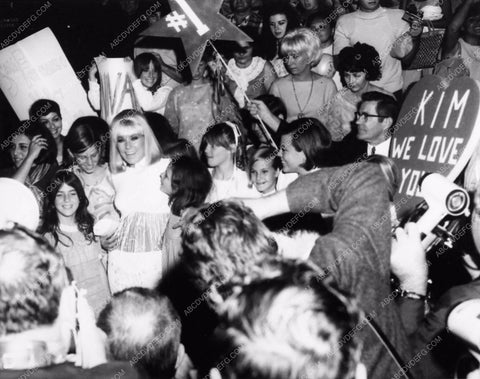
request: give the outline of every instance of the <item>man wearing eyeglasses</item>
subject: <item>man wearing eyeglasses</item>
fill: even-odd
[[[392,96],[379,92],[367,92],[362,95],[362,99],[359,105],[356,113],[357,139],[367,143],[366,151],[369,156],[375,154],[388,156],[389,152],[391,137],[393,130],[399,111],[399,106],[397,102]]]

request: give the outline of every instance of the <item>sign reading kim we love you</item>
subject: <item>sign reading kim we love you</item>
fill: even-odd
[[[400,218],[411,213],[415,206],[423,200],[419,195],[419,182],[427,173],[440,173],[451,181],[455,180],[465,167],[480,139],[480,86],[478,82],[466,77],[453,80],[448,88],[443,87],[440,77],[433,76],[427,76],[414,86],[405,100],[396,123],[390,146],[390,155],[399,169],[401,177],[398,190],[394,201],[404,205],[397,211]]]

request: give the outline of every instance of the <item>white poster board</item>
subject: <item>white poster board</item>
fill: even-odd
[[[133,61],[128,61],[123,58],[95,58],[98,70],[100,81],[100,101],[101,117],[109,124],[116,115],[123,110],[128,109],[132,109],[141,110],[137,100],[133,86],[134,79],[133,70]]]
[[[0,87],[20,120],[25,120],[29,118],[28,111],[33,102],[39,99],[50,99],[55,101],[59,104],[63,122],[62,134],[66,135],[73,121],[82,116],[96,115],[89,105],[86,93],[65,55],[54,34],[48,27],[0,51]]]

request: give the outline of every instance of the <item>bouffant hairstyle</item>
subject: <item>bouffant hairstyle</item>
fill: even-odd
[[[347,72],[366,72],[366,80],[371,81],[379,80],[381,77],[381,60],[378,52],[373,46],[363,43],[357,42],[355,45],[343,48],[340,52],[338,58],[338,64],[337,68],[341,76],[343,83],[344,73]]]

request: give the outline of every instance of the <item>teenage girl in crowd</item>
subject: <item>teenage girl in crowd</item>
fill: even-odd
[[[177,86],[171,93],[166,104],[165,115],[177,137],[187,139],[198,151],[202,136],[210,126],[221,122],[230,121],[239,124],[241,120],[238,108],[232,96],[226,91],[217,88],[214,82],[213,72],[209,65],[212,61],[213,57],[210,51],[206,51],[193,75],[190,83]]]
[[[118,222],[119,218],[113,204],[115,196],[111,173],[107,163],[103,160],[106,138],[102,136],[102,131],[108,128],[108,124],[100,118],[92,116],[87,116],[76,119],[65,138],[65,145],[73,172],[78,176],[82,183],[87,197],[89,201],[88,212],[92,214],[95,220],[95,231],[99,236],[113,232],[115,226]]]
[[[271,63],[261,58],[259,52],[255,51],[260,46],[255,42],[242,42],[233,43],[233,58],[228,61],[227,81],[227,85],[241,109],[247,104],[243,93],[245,93],[251,100],[263,94],[267,94],[272,84],[277,77],[274,69]],[[252,38],[255,41],[254,35]]]
[[[266,9],[263,26],[262,37],[262,41],[264,44],[266,58],[273,66],[278,77],[283,77],[289,74],[280,55],[280,45],[282,40],[286,33],[298,27],[299,23],[298,16],[295,11],[290,5],[281,3],[276,3]]]
[[[321,168],[331,166],[332,157],[330,148],[331,144],[331,137],[328,131],[317,119],[311,118],[305,118],[296,120],[288,125],[288,127],[282,130],[280,153],[282,164],[282,169],[284,173],[296,173],[299,175],[304,175]]]
[[[165,194],[169,196],[169,203],[171,212],[162,242],[162,270],[164,274],[178,261],[181,251],[181,228],[179,227],[184,211],[190,207],[197,207],[203,204],[212,186],[212,178],[207,168],[199,159],[186,156],[180,156],[173,160],[166,170],[161,176],[161,189]]]
[[[43,202],[46,191],[51,182],[53,176],[58,168],[56,159],[57,153],[55,142],[50,132],[41,124],[30,125],[29,127],[24,127],[22,122],[12,134],[14,137],[9,147],[10,156],[14,165],[1,174],[12,178],[26,185],[33,192],[41,210],[43,209]]]
[[[141,53],[133,61],[134,72],[137,79],[133,81],[132,85],[134,89],[135,95],[139,105],[144,112],[150,111],[159,113],[163,115],[168,97],[173,88],[166,86],[161,87],[162,74],[160,61],[153,53]],[[96,110],[100,110],[100,87],[95,76],[98,71],[97,65],[92,65],[89,74],[89,88],[88,97],[93,108]],[[125,103],[122,109],[131,106]],[[101,59],[107,59],[104,57]]]
[[[60,166],[63,162],[63,142],[64,138],[61,133],[63,127],[62,118],[59,105],[55,101],[47,99],[40,99],[33,103],[29,110],[30,119],[38,118],[38,122],[46,127],[50,132],[55,141],[57,154],[56,159]]]
[[[355,113],[357,110],[357,106],[361,99],[362,94],[371,91],[376,91],[393,95],[370,83],[381,78],[381,72],[380,57],[375,48],[367,44],[357,42],[354,46],[346,47],[340,51],[338,58],[338,70],[340,74],[344,88],[337,93],[332,103],[326,125],[332,136],[332,141],[340,141],[352,131],[352,123],[355,119]]]
[[[221,123],[214,126],[203,136],[200,148],[201,156],[202,160],[209,166],[213,181],[213,186],[207,200],[209,202],[213,202],[232,197],[255,197],[259,195],[254,189],[250,188],[248,174],[241,168],[245,167],[244,161],[245,153],[242,138],[237,128],[234,124]]]
[[[62,255],[64,260],[79,288],[86,290],[86,298],[97,316],[110,299],[110,292],[106,272],[101,262],[101,247],[93,232],[93,216],[87,212],[88,201],[80,181],[76,175],[66,170],[62,170],[57,172],[52,181],[53,185],[53,190],[47,193],[47,198],[44,209],[44,219],[41,231],[49,241]]]

